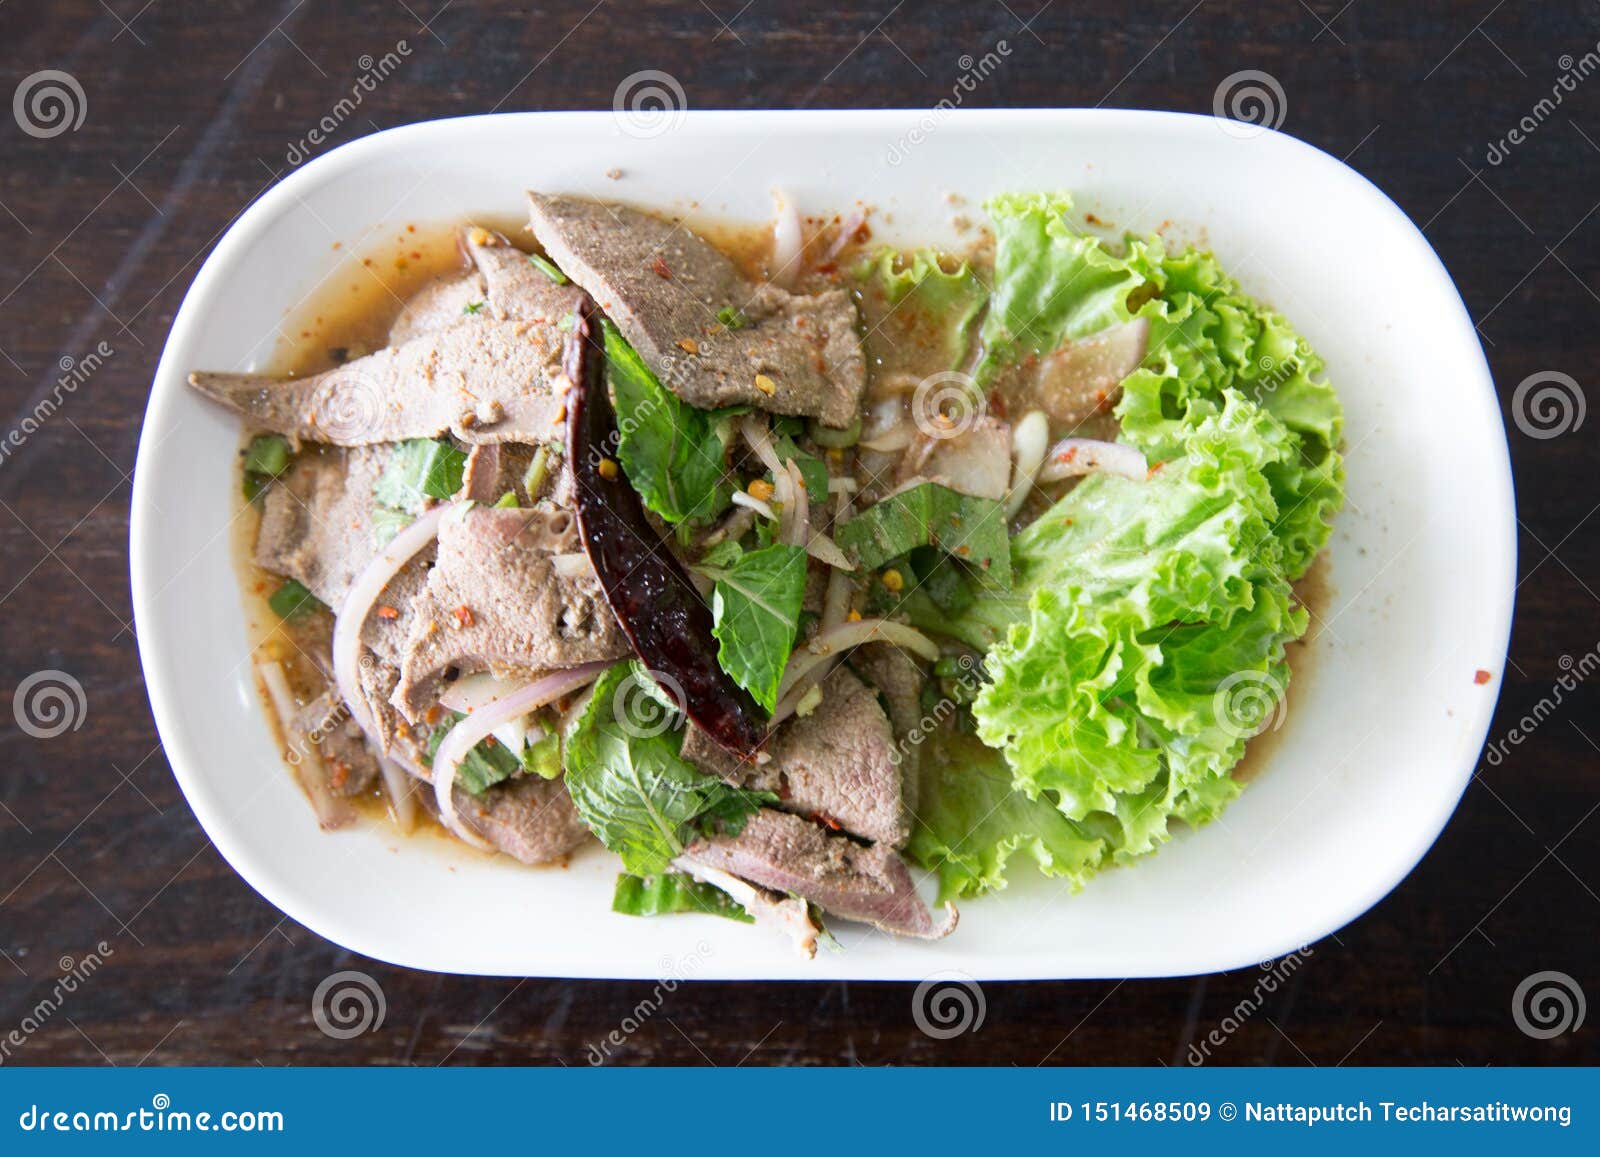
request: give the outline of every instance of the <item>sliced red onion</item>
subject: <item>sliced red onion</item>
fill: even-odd
[[[525,715],[591,683],[612,663],[602,660],[546,675],[499,698],[469,715],[451,728],[433,758],[432,779],[440,819],[451,832],[472,846],[485,850],[495,850],[460,819],[453,802],[453,785],[460,765],[470,751],[501,724]]]
[[[517,690],[522,684],[500,679],[488,672],[475,672],[460,677],[446,687],[440,697],[440,704],[453,711],[470,714],[487,707]],[[525,717],[519,717],[500,724],[493,731],[495,738],[513,752],[518,751],[526,744],[529,731]]]
[[[1045,463],[1038,475],[1040,481],[1053,482],[1072,477],[1104,472],[1142,481],[1148,477],[1148,463],[1142,452],[1127,444],[1067,437],[1048,450]]]
[[[847,622],[819,633],[791,656],[779,686],[779,697],[783,697],[808,673],[821,664],[849,649],[869,641],[887,641],[910,651],[930,661],[937,660],[941,654],[939,647],[926,635],[910,626],[887,619],[875,618]]]
[[[791,199],[780,189],[773,189],[775,211],[771,283],[786,289],[792,288],[800,273],[804,247],[803,227],[796,207]]]
[[[1031,410],[1012,428],[1012,454],[1014,465],[1012,483],[1005,501],[1005,514],[1008,520],[1014,517],[1024,504],[1037,478],[1045,458],[1049,436],[1048,418],[1041,410]]]
[[[335,678],[340,693],[376,751],[383,751],[375,725],[360,689],[359,678],[362,629],[374,605],[394,576],[417,554],[436,539],[441,521],[447,512],[457,509],[458,503],[433,507],[396,535],[364,569],[351,586],[337,615],[332,647]]]
[[[842,223],[838,232],[830,244],[824,256],[824,261],[833,261],[846,247],[865,221],[867,211],[859,204]]]
[[[283,735],[289,740],[291,748],[301,758],[290,761],[297,779],[312,804],[320,826],[325,830],[333,830],[354,824],[358,817],[351,805],[333,794],[318,746],[309,742],[296,747],[298,737],[295,725],[296,705],[281,664],[271,661],[258,664],[257,671],[268,692]]]

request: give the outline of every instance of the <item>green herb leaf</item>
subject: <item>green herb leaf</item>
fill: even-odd
[[[732,305],[722,307],[716,314],[717,321],[725,328],[731,330],[737,330],[745,328],[752,324],[748,316]]]
[[[273,434],[257,436],[251,440],[244,454],[243,468],[246,473],[271,477],[279,476],[289,467],[292,457],[289,443],[283,436]]]
[[[617,913],[638,916],[651,916],[680,913],[696,913],[722,916],[746,923],[753,923],[753,918],[736,902],[720,889],[680,873],[663,873],[658,875],[642,876],[620,874],[617,879],[612,908]]]
[[[603,323],[609,373],[620,433],[616,457],[646,506],[669,523],[707,523],[731,503],[732,488],[724,468],[727,440],[723,414],[690,407],[665,387],[609,321]]]
[[[618,663],[601,675],[587,704],[568,732],[565,745],[566,785],[579,815],[605,846],[621,856],[625,870],[640,876],[663,872],[700,830],[717,823],[736,833],[750,814],[776,797],[734,788],[703,772],[681,757],[683,728],[664,712],[648,672],[638,663]]]
[[[525,770],[547,780],[558,778],[563,772],[561,743],[559,734],[551,731],[537,741],[526,746],[521,754],[521,761]]]
[[[486,304],[482,301],[475,301],[469,303],[464,306],[462,311],[464,315],[476,315],[480,313]]]
[[[918,547],[933,546],[971,567],[987,586],[1010,587],[1012,579],[1009,541],[1003,508],[999,501],[968,496],[931,481],[909,488],[878,502],[836,527],[836,541],[862,568],[875,569]]]
[[[829,475],[826,465],[818,458],[801,451],[790,436],[786,434],[774,439],[774,448],[780,460],[784,462],[793,461],[799,470],[806,487],[808,500],[812,502],[820,501],[827,493]]]
[[[393,509],[416,513],[421,511],[427,499],[448,500],[461,490],[466,454],[446,440],[413,439],[397,443],[385,471],[374,486],[374,493],[378,502]]]
[[[795,641],[807,577],[807,554],[802,547],[781,544],[746,553],[725,567],[707,566],[704,560],[698,569],[715,580],[712,603],[714,618],[713,634],[719,642],[718,663],[770,713],[775,709],[777,690]]]
[[[552,262],[539,254],[528,254],[528,261],[543,273],[558,286],[566,286],[569,282],[568,277]]]
[[[269,608],[284,621],[292,621],[316,612],[329,610],[326,606],[313,595],[310,590],[298,581],[289,578],[268,597]]]
[[[497,741],[487,737],[469,751],[458,768],[454,783],[473,796],[482,795],[488,788],[508,779],[524,769],[523,761]],[[458,712],[450,712],[449,716],[435,725],[430,733],[427,752],[427,763],[431,767],[435,756],[445,737],[466,716]],[[557,758],[559,772],[559,747]]]

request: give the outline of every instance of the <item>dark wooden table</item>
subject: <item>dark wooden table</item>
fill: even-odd
[[[1006,62],[963,100],[977,106],[1128,106],[1210,111],[1220,82],[1245,68],[1269,72],[1286,93],[1286,129],[1346,159],[1398,200],[1442,254],[1476,320],[1505,404],[1529,374],[1560,371],[1591,391],[1600,354],[1596,285],[1600,275],[1600,79],[1593,79],[1600,9],[1579,0],[1133,4],[979,0],[947,4],[660,3],[450,4],[439,1],[12,0],[0,7],[4,93],[45,68],[72,74],[87,108],[79,129],[39,139],[0,117],[0,423],[17,432],[73,361],[106,342],[116,353],[0,462],[0,688],[8,698],[35,671],[66,670],[86,691],[86,724],[53,740],[30,737],[0,715],[0,1059],[12,1063],[575,1063],[651,991],[651,984],[457,979],[366,962],[288,921],[247,887],[210,846],[173,782],[151,721],[130,620],[126,554],[130,480],[150,376],[178,303],[213,241],[271,180],[284,150],[348,91],[362,64],[406,39],[413,54],[333,135],[333,144],[403,122],[501,109],[606,108],[623,76],[656,67],[680,79],[692,107],[932,105],[950,94],[968,56],[1008,41]],[[1580,686],[1496,767],[1486,763],[1432,854],[1388,899],[1325,942],[1213,1054],[1217,1064],[1568,1063],[1600,1060],[1600,1020],[1546,1040],[1525,1035],[1512,1018],[1513,993],[1526,976],[1555,969],[1598,997],[1600,680]],[[941,1043],[914,1026],[909,986],[878,984],[703,984],[680,988],[615,1054],[624,1063],[1178,1063],[1258,988],[1254,969],[1192,980],[987,985],[983,1028]],[[1546,697],[1566,666],[1600,646],[1595,418],[1555,438],[1510,434],[1521,511],[1519,608],[1495,738]],[[338,969],[365,969],[381,983],[389,1010],[383,1028],[344,1042],[321,1033],[310,1016],[313,990]],[[105,956],[98,972],[41,1019],[33,1009],[93,951]],[[1492,164],[1490,150],[1526,117],[1533,130]]]

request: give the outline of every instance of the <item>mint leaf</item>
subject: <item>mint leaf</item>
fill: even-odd
[[[664,871],[703,826],[719,821],[736,831],[750,814],[776,797],[734,788],[703,772],[681,757],[682,724],[665,715],[648,671],[636,663],[618,663],[599,676],[589,701],[565,737],[566,786],[579,815],[604,845],[621,856],[626,872],[646,876]]]
[[[730,505],[732,489],[725,472],[726,438],[722,415],[690,406],[665,387],[609,321],[603,323],[610,386],[613,392],[619,432],[617,457],[630,482],[648,508],[669,523],[707,523]]]
[[[777,689],[794,644],[807,578],[807,554],[802,547],[779,544],[743,554],[730,564],[722,568],[703,565],[699,568],[715,580],[712,602],[714,621],[713,633],[719,642],[718,663],[770,713],[775,709]]]

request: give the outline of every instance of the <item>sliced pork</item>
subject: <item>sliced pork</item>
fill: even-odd
[[[738,835],[699,840],[686,850],[686,856],[696,863],[717,868],[771,891],[799,895],[839,918],[868,923],[884,931],[924,939],[939,939],[953,930],[957,919],[954,905],[947,905],[944,920],[937,920],[918,895],[907,867],[892,850],[881,844],[863,846],[788,812],[764,809],[749,818]]]
[[[856,307],[844,289],[801,295],[745,278],[730,259],[689,229],[626,207],[530,192],[531,227],[540,245],[571,279],[590,293],[652,370],[682,399],[704,409],[743,403],[781,414],[813,416],[830,426],[845,427],[855,419],[866,377]]]
[[[509,678],[626,656],[630,649],[591,571],[565,567],[557,559],[583,559],[575,521],[568,511],[471,507],[442,521],[436,563],[417,601],[401,663],[401,680],[390,701],[413,723],[437,699],[440,683],[447,670],[489,670]]]

